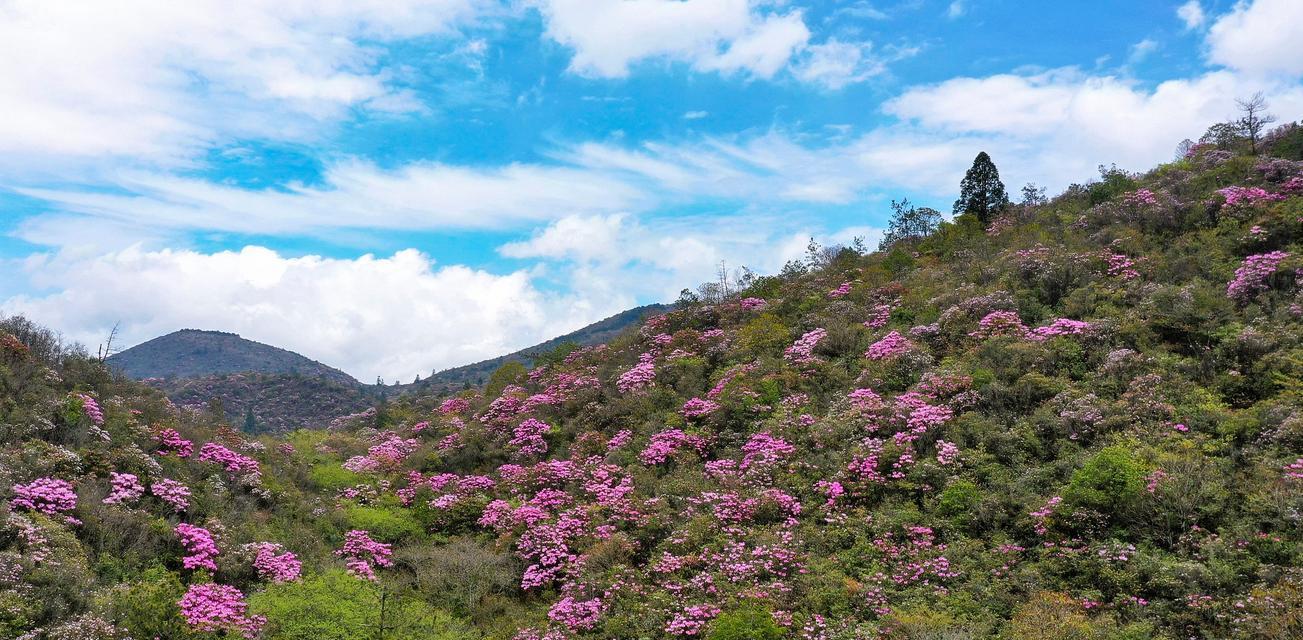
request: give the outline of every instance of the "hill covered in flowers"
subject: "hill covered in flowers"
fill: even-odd
[[[815,251],[777,276],[747,279],[734,291],[708,290],[600,346],[559,348],[525,366],[502,367],[483,387],[451,395],[408,395],[335,421],[326,429],[252,438],[210,414],[181,409],[17,318],[0,326],[0,638],[513,638],[525,640],[576,638],[828,639],[873,638],[1139,639],[1300,637],[1303,619],[1303,171],[1295,127],[1271,139],[1256,157],[1206,144],[1141,176],[1111,170],[1048,201],[1031,194],[986,223],[969,213],[876,250]]]

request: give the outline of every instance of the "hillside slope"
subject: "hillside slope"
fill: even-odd
[[[242,338],[238,334],[216,331],[184,329],[148,341],[108,357],[108,365],[135,379],[160,378],[181,378],[249,372],[272,374],[293,374],[326,379],[342,384],[356,384],[356,380],[344,372],[287,350]]]
[[[614,638],[818,640],[956,638],[1019,640],[1261,639],[1303,636],[1303,207],[1303,163],[1300,128],[1267,138],[1266,157],[1206,146],[1140,176],[1112,170],[1051,200],[1010,207],[987,225],[969,214],[876,252],[817,252],[731,297],[684,304],[614,338],[477,390],[403,395],[321,430],[251,438],[201,413],[178,411],[149,389],[108,375],[93,359],[32,348],[31,330],[0,323],[0,488],[8,501],[0,532],[0,638],[40,629],[51,638],[320,638],[587,640]]]

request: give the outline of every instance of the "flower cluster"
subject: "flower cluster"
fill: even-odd
[[[1107,275],[1125,280],[1131,280],[1139,277],[1140,273],[1135,269],[1136,261],[1125,255],[1109,252],[1104,255],[1104,259],[1107,263],[1106,270]]]
[[[1085,334],[1091,330],[1091,323],[1064,318],[1060,318],[1055,320],[1048,325],[1031,329],[1027,337],[1034,341],[1043,341],[1057,336]]]
[[[228,473],[257,476],[260,472],[259,464],[256,460],[233,451],[222,445],[214,442],[208,442],[201,447],[198,460],[202,462],[213,462],[221,465]]]
[[[96,426],[103,426],[105,419],[103,412],[99,404],[92,396],[85,394],[77,394],[81,401],[83,411],[87,418]]]
[[[750,311],[753,310],[759,310],[763,309],[767,306],[767,302],[764,299],[751,297],[740,299],[739,304],[742,309]]]
[[[936,457],[939,464],[943,466],[950,466],[958,463],[960,451],[958,446],[954,443],[943,440],[938,440]]]
[[[187,458],[193,453],[193,443],[189,440],[182,438],[175,429],[167,428],[158,431],[155,438],[161,447],[157,455],[164,456],[173,454],[180,458]]]
[[[665,631],[674,636],[698,636],[711,621],[721,613],[720,608],[708,603],[689,606],[675,614],[665,627]]]
[[[144,493],[145,489],[135,474],[110,472],[111,492],[102,502],[106,504],[123,504],[137,501]]]
[[[15,496],[11,503],[16,507],[51,515],[71,511],[76,508],[77,498],[72,486],[67,480],[44,477],[25,484],[14,484],[13,489]]]
[[[688,400],[683,406],[681,412],[684,417],[689,419],[705,417],[713,413],[720,408],[719,404],[713,401],[695,397]]]
[[[629,370],[621,374],[617,381],[617,388],[622,392],[627,393],[650,387],[654,381],[656,373],[653,353],[645,353],[640,356],[640,362]]]
[[[520,455],[525,456],[541,455],[547,452],[548,446],[543,436],[551,430],[551,425],[534,418],[528,418],[515,427],[512,438],[508,443],[518,448]]]
[[[245,546],[255,553],[253,566],[261,578],[269,580],[274,583],[291,582],[299,579],[301,572],[301,563],[293,552],[287,551],[278,543],[266,542],[260,542]]]
[[[1157,204],[1157,199],[1154,193],[1147,189],[1142,188],[1124,195],[1122,201],[1125,206],[1132,207],[1140,207],[1153,205]]]
[[[194,629],[201,632],[227,632],[238,633],[242,638],[255,639],[267,621],[263,616],[247,616],[247,606],[243,593],[234,587],[212,583],[193,584],[177,603],[187,624]]]
[[[335,551],[335,555],[345,558],[345,564],[351,574],[369,580],[376,581],[375,567],[387,567],[392,566],[392,545],[372,540],[368,531],[360,530],[351,530],[345,536],[345,541],[343,547]]]
[[[865,357],[871,360],[882,360],[897,357],[911,350],[914,344],[894,330],[884,337],[871,345],[865,353]]]
[[[572,632],[589,630],[595,627],[604,609],[604,604],[600,598],[594,598],[586,600],[580,600],[567,596],[556,603],[550,608],[547,614],[548,618],[563,625]]]
[[[835,299],[844,297],[850,293],[852,288],[852,282],[842,282],[837,288],[830,291],[828,295],[831,298]]]
[[[1010,311],[992,311],[983,317],[979,322],[978,328],[968,334],[971,338],[984,339],[1005,336],[1012,336],[1021,337],[1027,334],[1027,329],[1016,312]]]
[[[161,479],[151,484],[150,493],[170,505],[178,512],[184,512],[189,506],[190,489],[181,482],[169,479]]]
[[[706,442],[699,436],[689,435],[680,430],[670,429],[653,435],[647,447],[639,455],[640,461],[647,465],[655,465],[664,463],[670,456],[683,447],[690,447],[699,451],[704,448]]]
[[[182,565],[188,569],[204,568],[214,571],[218,570],[214,559],[220,552],[210,531],[204,528],[188,524],[183,522],[176,525],[174,532],[181,544],[188,554],[182,558]]]
[[[802,365],[809,364],[819,361],[812,353],[814,348],[827,336],[827,331],[821,328],[817,328],[806,333],[793,344],[786,349],[784,353],[785,358],[795,364]]]
[[[1226,292],[1229,298],[1245,303],[1258,293],[1267,290],[1269,277],[1275,273],[1281,263],[1291,255],[1281,250],[1267,253],[1249,256],[1245,258],[1241,266],[1236,270],[1234,279],[1227,286]]]
[[[1252,187],[1232,186],[1217,190],[1218,194],[1222,195],[1227,206],[1234,206],[1241,205],[1250,206],[1262,202],[1266,202],[1283,199],[1280,195],[1270,193],[1259,187]]]

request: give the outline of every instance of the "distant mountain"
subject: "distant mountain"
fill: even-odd
[[[647,316],[668,311],[669,305],[653,304],[627,310],[576,331],[503,356],[439,372],[417,383],[387,386],[363,384],[342,371],[287,350],[248,340],[234,333],[188,329],[161,336],[109,357],[109,366],[160,390],[179,406],[206,407],[216,398],[230,423],[257,432],[280,432],[303,428],[324,428],[336,417],[362,411],[374,405],[382,397],[412,392],[445,393],[480,384],[508,360],[532,365],[533,358],[570,341],[584,346],[606,342]]]
[[[250,372],[270,374],[290,374],[327,379],[342,384],[359,384],[356,380],[344,372],[290,351],[243,338],[234,333],[189,329],[185,329],[156,338],[108,357],[108,365],[132,378],[141,379],[159,378],[168,379]]]
[[[467,385],[476,386],[483,384],[494,371],[509,361],[516,361],[531,366],[534,358],[567,343],[575,343],[581,346],[587,346],[608,342],[629,327],[640,323],[646,317],[663,313],[672,309],[672,305],[660,304],[650,304],[627,310],[572,332],[503,356],[441,371],[420,382],[393,387],[400,392],[419,391],[423,393],[458,390]]]

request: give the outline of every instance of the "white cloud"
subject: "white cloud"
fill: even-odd
[[[961,0],[955,0],[947,6],[946,17],[953,20],[963,16],[966,11],[965,3]]]
[[[256,0],[233,3],[216,0],[127,0],[122,2],[14,0],[4,3],[0,31],[0,154],[19,160],[3,163],[22,168],[44,159],[114,157],[142,158],[157,162],[183,162],[201,148],[224,136],[243,135],[280,139],[301,138],[356,107],[384,110],[413,108],[412,98],[390,84],[387,71],[377,67],[375,52],[365,44],[446,32],[474,14],[477,0],[415,0],[339,2]]]
[[[1131,46],[1128,62],[1132,64],[1141,62],[1159,48],[1159,43],[1153,39],[1145,38]]]
[[[804,220],[787,217],[756,215],[702,218],[696,217],[639,220],[629,215],[615,214],[604,216],[573,216],[558,220],[527,239],[503,245],[498,251],[509,258],[536,259],[562,263],[563,272],[575,288],[597,295],[632,293],[643,299],[672,300],[679,291],[713,279],[721,262],[730,269],[744,266],[761,273],[776,273],[787,260],[801,258],[811,236],[825,244],[849,245],[857,235],[874,247],[882,231],[867,225],[828,230]]]
[[[1192,30],[1200,27],[1204,24],[1206,17],[1201,4],[1199,0],[1190,0],[1177,8],[1177,15],[1185,25],[1186,29]]]
[[[703,119],[709,116],[709,112],[702,110],[692,110],[684,113],[683,118],[686,120],[694,120]]]
[[[727,73],[744,71],[759,77],[770,77],[785,65],[792,54],[806,43],[810,35],[798,10],[782,14],[761,11],[749,0],[542,0],[537,4],[544,17],[549,37],[574,51],[571,70],[582,75],[613,78],[628,76],[630,64],[655,59],[687,63],[700,70],[714,70]]]
[[[153,231],[192,230],[250,233],[322,233],[344,229],[493,229],[558,218],[571,213],[621,210],[641,205],[647,198],[633,185],[586,170],[556,166],[514,165],[481,169],[424,162],[386,171],[359,160],[335,165],[325,171],[324,186],[291,186],[285,189],[252,190],[195,179],[159,174],[123,175],[114,186],[128,194],[84,190],[20,189],[20,193],[46,201],[65,212]],[[18,235],[38,243],[50,236],[48,225],[59,221],[81,224],[76,218],[36,219],[36,227],[21,226]]]
[[[120,322],[121,340],[129,345],[184,327],[233,331],[251,339],[287,348],[340,368],[367,382],[379,375],[408,382],[414,375],[503,354],[569,331],[634,305],[628,294],[597,296],[548,294],[537,289],[526,271],[498,275],[461,266],[435,267],[430,258],[412,249],[387,257],[363,256],[353,259],[284,256],[265,248],[247,247],[242,250],[208,254],[189,251],[131,249],[93,257],[41,256],[29,259],[23,270],[36,286],[53,289],[56,293],[19,296],[0,302],[5,313],[21,313],[92,345],[99,343],[113,324]]]
[[[1250,2],[1241,1],[1228,13],[1216,19],[1208,32],[1209,57],[1212,62],[1253,74],[1281,74],[1295,77],[1303,75],[1303,3],[1296,0],[1254,0]]]
[[[820,84],[830,89],[838,89],[850,84],[860,82],[868,78],[885,72],[886,68],[885,60],[871,58],[872,43],[844,43],[832,38],[825,43],[811,46],[806,50],[804,58],[793,70],[794,75],[804,82]]]
[[[917,141],[897,140],[906,149],[928,140],[943,144],[947,136],[964,135],[973,138],[964,144],[985,144],[994,156],[998,148],[1024,176],[1056,189],[1089,176],[1094,165],[1111,162],[1139,171],[1170,158],[1175,143],[1186,137],[1197,137],[1212,123],[1223,121],[1235,113],[1234,98],[1264,89],[1275,108],[1288,113],[1303,111],[1303,88],[1295,84],[1261,83],[1223,70],[1188,79],[1169,80],[1149,90],[1122,78],[1086,75],[1068,68],[1035,75],[1006,74],[980,78],[958,78],[935,85],[912,89],[885,104],[885,110],[911,124],[904,135]]]

